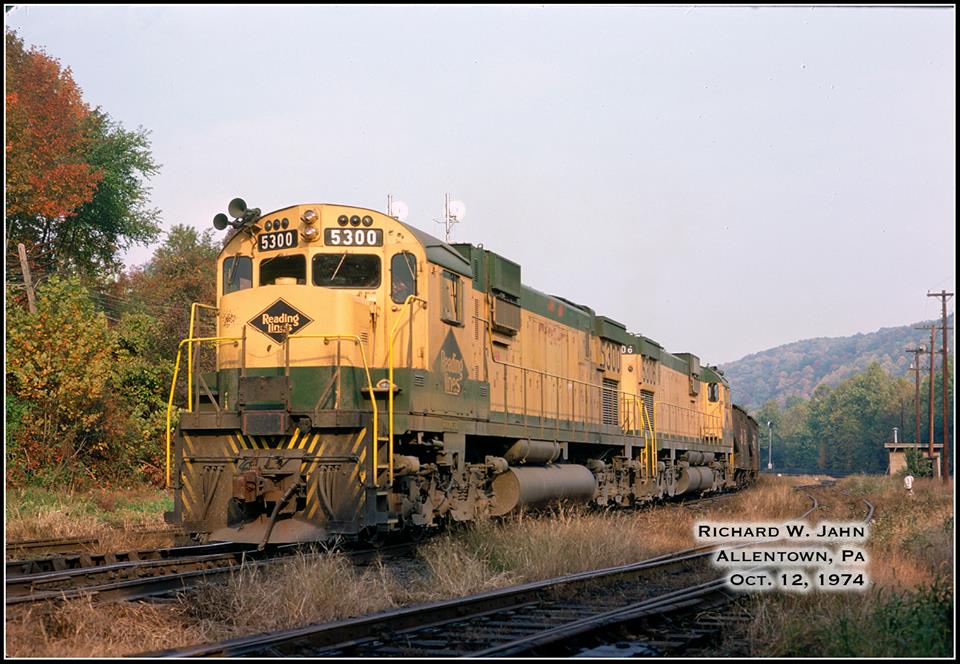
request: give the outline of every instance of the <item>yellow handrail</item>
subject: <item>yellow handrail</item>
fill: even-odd
[[[197,308],[206,308],[214,311],[218,311],[217,307],[196,302],[191,303],[190,323],[189,321],[188,339],[194,338],[194,326]],[[192,359],[192,344],[189,344],[187,349],[188,351],[188,389],[192,389],[192,370],[193,366]],[[189,402],[189,412],[192,412],[192,398]]]
[[[691,427],[699,438],[722,437],[722,417],[702,411],[688,408],[665,402],[657,401],[654,408],[655,413],[658,408],[666,409],[666,415],[670,421],[665,430],[682,435],[690,435],[692,431],[683,429],[683,424],[678,422],[678,418],[686,418],[685,421],[694,423]],[[714,435],[707,436],[708,432]],[[720,432],[719,437],[716,432]]]
[[[393,459],[394,437],[394,375],[393,352],[396,334],[402,318],[399,314],[395,320],[389,337],[388,356],[388,459],[388,479],[391,486],[393,482]],[[414,295],[409,295],[401,306],[401,310],[410,305],[415,301],[420,302],[425,309],[427,301]],[[375,428],[375,438],[379,435]],[[411,321],[413,311],[411,306]]]
[[[199,338],[195,339],[191,338],[184,339],[179,343],[168,403],[166,417],[166,487],[170,488],[171,458],[171,438],[170,425],[176,381],[178,377],[183,345],[187,344],[189,349],[193,343],[225,341],[241,341],[240,337],[211,337],[207,338]],[[192,399],[188,397],[188,412],[192,412]],[[188,390],[192,389],[189,382]]]
[[[190,349],[194,343],[231,341],[236,342],[241,341],[243,337],[210,337],[208,338],[189,338],[181,340],[178,349],[168,403],[166,422],[166,487],[170,487],[171,461],[171,433],[170,426],[176,382],[179,374],[179,369],[184,343]],[[377,468],[377,446],[376,435],[378,424],[378,413],[373,386],[368,364],[360,337],[355,335],[295,335],[287,339],[342,339],[352,340],[359,346],[363,363],[373,410],[373,424],[374,434],[373,457],[374,468]],[[379,486],[375,471],[374,476],[374,486]],[[188,400],[190,404],[188,412],[192,412],[192,400]]]
[[[378,434],[378,412],[373,385],[367,360],[361,338],[356,335],[298,335],[287,337],[287,341],[298,339],[350,340],[355,342],[360,349],[361,357],[364,367],[365,375],[367,379],[373,414],[373,434],[372,459],[374,471],[373,479],[375,487],[379,486],[377,477],[378,459],[378,454],[377,450],[378,444],[377,438]]]

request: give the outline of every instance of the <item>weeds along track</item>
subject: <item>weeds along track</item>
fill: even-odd
[[[743,596],[724,587],[723,579],[717,579],[706,583],[681,590],[665,600],[675,605],[659,611],[643,611],[644,607],[634,607],[634,616],[623,620],[609,620],[610,624],[630,624],[632,650],[655,656],[717,656],[716,652],[696,650],[706,644],[716,643],[731,626],[740,625],[753,619],[741,605]],[[608,648],[584,654],[581,648],[565,648],[561,641],[560,647],[545,651],[553,655],[585,654],[589,656],[600,656],[616,652]],[[863,523],[870,523],[876,509],[872,503],[864,499],[867,510]],[[529,654],[530,650],[511,650],[510,654]],[[815,509],[818,504],[815,497],[804,491],[814,502]],[[743,573],[759,571],[759,566]],[[821,485],[810,485],[804,488],[812,488]]]
[[[218,643],[145,654],[149,656],[188,657],[210,656],[427,657],[481,656],[486,657],[538,654],[565,647],[574,639],[624,623],[683,610],[700,612],[728,603],[734,597],[721,579],[708,578],[688,587],[678,587],[685,578],[711,576],[705,565],[718,546],[714,543],[648,559],[641,562],[520,585],[456,599],[408,607],[340,621],[229,640]],[[817,499],[808,494],[814,505],[799,518],[804,518],[817,508]],[[750,546],[748,541],[731,549]]]
[[[210,544],[98,555],[85,566],[84,554],[63,557],[58,564],[54,559],[45,562],[51,565],[59,565],[62,569],[44,570],[11,575],[9,562],[5,581],[6,605],[42,601],[63,600],[89,596],[98,601],[133,600],[159,596],[182,590],[199,583],[220,580],[241,567],[257,567],[271,564],[298,553],[316,556],[325,555],[308,545],[295,544],[273,547],[261,552],[256,550],[256,545],[227,543]],[[377,548],[352,550],[344,552],[356,564],[364,564],[378,557],[409,555],[413,545],[405,543]],[[14,561],[21,566],[37,561]]]
[[[100,539],[96,537],[72,537],[68,538],[59,538],[26,540],[7,542],[5,546],[6,555],[8,559],[15,555],[33,555],[57,553],[75,553],[87,547],[94,547],[100,544]],[[180,530],[169,528],[162,529],[147,529],[130,531],[136,535],[148,536],[153,535],[169,535],[174,537]]]

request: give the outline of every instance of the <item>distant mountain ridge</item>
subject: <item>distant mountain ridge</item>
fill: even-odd
[[[809,398],[820,384],[833,385],[865,369],[873,362],[878,362],[885,371],[893,375],[910,377],[914,374],[909,369],[913,356],[905,352],[905,348],[920,344],[929,345],[929,334],[913,328],[939,324],[939,319],[899,327],[883,328],[875,332],[844,337],[806,339],[749,355],[736,361],[719,365],[731,385],[733,401],[751,410],[757,410],[765,401],[774,400],[783,405],[790,396]],[[928,355],[921,360],[922,371],[928,372]],[[948,326],[953,326],[953,313],[948,318]],[[941,334],[938,330],[938,349]]]

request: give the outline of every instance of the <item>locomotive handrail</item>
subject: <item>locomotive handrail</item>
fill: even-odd
[[[640,396],[621,390],[608,387],[601,384],[591,383],[574,378],[553,374],[544,370],[519,365],[497,358],[494,351],[493,342],[492,323],[490,318],[482,319],[487,325],[487,333],[488,347],[492,361],[503,366],[520,370],[523,374],[525,386],[525,373],[529,371],[544,377],[552,378],[558,381],[565,381],[584,386],[589,389],[597,389],[601,399],[604,391],[613,392],[618,395],[636,397]],[[505,399],[504,408],[508,406]],[[559,410],[556,418],[559,420]],[[640,434],[633,437],[641,437]],[[584,419],[585,425],[588,420]],[[523,411],[526,412],[526,406]],[[541,411],[541,419],[543,414]]]
[[[218,307],[196,302],[191,303],[190,323],[189,321],[188,339],[194,338],[194,325],[196,318],[196,313],[198,308],[203,308],[219,312]],[[192,385],[192,370],[193,366],[192,349],[192,343],[188,347],[188,387]]]
[[[656,447],[656,437],[655,426],[651,421],[652,413],[648,416],[645,404],[640,396],[628,393],[624,393],[624,397],[632,397],[631,400],[635,412],[639,411],[639,429],[644,439],[645,464],[647,472],[647,477],[655,477]]]
[[[677,405],[657,400],[654,405],[655,414],[658,408],[666,408],[669,422],[664,430],[683,435],[682,425],[678,425],[677,420],[681,416],[692,423],[700,439],[707,438],[706,431],[720,430],[722,437],[722,417],[697,410],[685,408]]]
[[[167,407],[166,426],[166,487],[170,488],[171,462],[171,435],[170,426],[176,382],[178,377],[183,347],[186,343],[189,356],[194,343],[232,342],[237,343],[243,341],[244,337],[216,337],[194,338],[190,337],[180,341],[178,349]],[[371,376],[368,364],[360,337],[355,335],[297,335],[287,337],[287,341],[294,339],[312,339],[337,340],[344,339],[353,341],[359,346],[369,390],[373,412],[374,439],[376,439],[376,432],[378,425],[378,414]],[[375,469],[377,462],[377,446],[375,440],[373,448],[373,461]],[[192,412],[192,399],[188,399],[188,412]],[[191,368],[188,364],[188,380],[193,379],[190,374]],[[374,486],[378,486],[376,471],[374,477]],[[241,357],[241,366],[245,365],[245,358]]]
[[[363,346],[363,341],[358,335],[306,335],[298,334],[293,336],[286,336],[287,351],[289,354],[289,341],[299,339],[321,339],[326,341],[333,340],[345,340],[352,341],[357,344],[361,355],[373,412],[373,432],[372,461],[374,470],[373,477],[374,488],[379,486],[377,475],[378,461],[378,410],[372,381],[369,366]]]
[[[388,354],[388,473],[388,481],[392,486],[394,473],[393,464],[394,434],[394,373],[393,352],[396,334],[399,329],[399,325],[403,318],[399,314],[395,320],[389,337]],[[401,306],[401,311],[409,306],[411,314],[409,319],[412,323],[413,302],[419,302],[425,309],[427,305],[427,300],[413,295],[408,295]],[[375,428],[375,446],[379,433]],[[375,463],[375,475],[377,467]]]
[[[240,342],[242,337],[218,337],[196,338],[189,337],[180,341],[178,346],[166,415],[166,487],[170,488],[171,460],[171,445],[170,426],[176,382],[179,375],[179,370],[184,343],[188,345],[188,354],[192,355],[189,351],[194,343],[213,342]],[[192,398],[188,398],[188,412],[192,412]],[[192,377],[192,368],[188,366],[188,377]],[[188,390],[192,389],[188,381]]]

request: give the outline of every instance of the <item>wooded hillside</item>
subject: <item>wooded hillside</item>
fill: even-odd
[[[829,338],[825,337],[803,340],[759,352],[720,366],[731,385],[734,401],[750,410],[755,410],[768,401],[775,401],[783,407],[790,397],[810,398],[819,385],[835,386],[846,379],[865,370],[875,361],[887,374],[914,379],[909,367],[914,356],[905,352],[906,347],[929,346],[929,332],[913,328],[939,324],[939,319],[899,327],[883,328],[875,332],[845,337]],[[921,360],[922,376],[929,374],[929,355]],[[949,315],[947,324],[952,326],[953,315]],[[941,337],[938,330],[938,349]],[[936,366],[941,364],[938,356]]]

